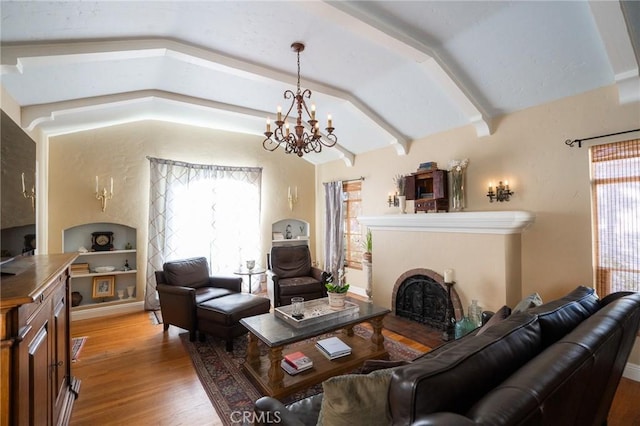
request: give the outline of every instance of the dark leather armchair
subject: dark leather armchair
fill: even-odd
[[[155,272],[157,287],[162,314],[164,330],[168,330],[170,324],[188,330],[190,334],[190,340],[194,341],[196,337],[197,326],[196,305],[205,301],[235,293],[241,292],[242,279],[238,277],[209,277],[209,270],[206,258],[199,257],[188,259],[168,262],[163,265],[163,270]]]
[[[273,299],[274,307],[291,304],[291,297],[302,296],[307,301],[328,296],[324,284],[327,272],[312,266],[310,251],[307,245],[297,245],[295,246],[275,246],[271,249],[269,274],[273,283]]]

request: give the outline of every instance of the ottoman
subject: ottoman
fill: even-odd
[[[198,329],[200,340],[204,341],[206,333],[226,340],[226,351],[233,351],[233,338],[237,337],[248,332],[238,321],[242,318],[267,313],[270,309],[270,299],[246,293],[234,293],[226,296],[209,300],[198,304],[196,310]]]

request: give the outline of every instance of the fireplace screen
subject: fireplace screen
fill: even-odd
[[[445,330],[448,325],[446,319],[448,306],[453,311],[453,306],[450,301],[446,290],[443,286],[432,278],[425,275],[418,274],[407,277],[400,284],[395,295],[395,312],[397,316],[404,317],[427,325],[436,329]]]

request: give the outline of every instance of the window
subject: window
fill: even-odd
[[[601,297],[613,292],[622,291],[640,291],[640,140],[628,141],[595,146],[590,148],[594,237],[596,288]]]
[[[343,183],[344,196],[343,197],[345,217],[344,233],[345,243],[345,266],[356,269],[362,269],[362,255],[363,251],[362,244],[362,230],[357,218],[361,213],[361,192],[362,180],[356,180],[354,181],[348,181]]]
[[[156,309],[159,305],[156,297],[154,271],[162,270],[165,261],[201,256],[207,257],[211,274],[227,273],[236,269],[248,259],[260,259],[260,217],[262,169],[255,167],[232,167],[202,164],[195,164],[149,157],[150,169],[149,241],[148,250],[147,285],[145,309]],[[249,291],[247,279],[244,290]]]

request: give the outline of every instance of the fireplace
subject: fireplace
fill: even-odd
[[[431,270],[419,268],[407,271],[398,278],[393,289],[392,298],[393,311],[396,316],[419,322],[436,329],[445,331],[449,325],[447,318],[447,310],[449,302],[448,290],[441,275]],[[457,321],[464,316],[460,300],[454,286],[451,287],[451,308]]]

